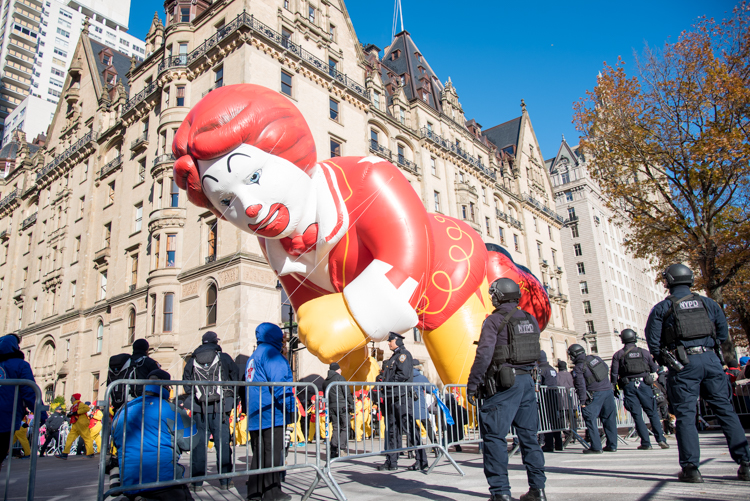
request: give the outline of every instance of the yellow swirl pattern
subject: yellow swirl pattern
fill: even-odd
[[[441,270],[433,272],[430,281],[433,286],[440,291],[447,293],[447,299],[440,309],[429,311],[430,303],[429,298],[425,292],[420,299],[420,304],[424,300],[424,305],[421,309],[417,311],[417,315],[432,315],[442,313],[450,302],[453,293],[463,288],[471,273],[471,258],[474,252],[474,241],[469,234],[464,231],[455,221],[448,221],[442,216],[430,214],[438,223],[450,223],[445,229],[447,237],[456,242],[461,241],[465,235],[468,238],[471,245],[470,250],[468,253],[459,245],[453,245],[449,248],[448,255],[451,260],[456,263],[467,262],[467,268],[462,282],[454,287],[451,277],[445,271]],[[442,287],[437,281],[438,277],[443,277],[448,284]]]

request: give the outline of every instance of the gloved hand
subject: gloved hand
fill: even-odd
[[[478,406],[476,389],[474,388],[467,388],[467,399],[470,404],[474,406]]]

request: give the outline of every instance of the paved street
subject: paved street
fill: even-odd
[[[669,442],[674,446],[668,450],[636,451],[637,441],[627,446],[622,445],[617,453],[592,456],[582,456],[580,446],[574,445],[564,452],[546,455],[548,478],[547,494],[551,501],[573,501],[610,499],[620,501],[657,501],[676,500],[731,501],[750,500],[750,485],[736,480],[737,465],[730,459],[723,437],[719,432],[702,434],[702,472],[706,482],[701,485],[682,484],[674,480],[679,469],[674,439]],[[487,488],[476,446],[467,446],[462,453],[455,453],[454,457],[466,474],[462,478],[445,459],[429,476],[403,469],[392,473],[374,471],[374,466],[383,460],[379,457],[340,463],[334,469],[334,475],[349,500],[366,501],[397,497],[398,501],[425,499],[444,501],[455,500],[487,500]],[[68,499],[95,500],[98,462],[85,458],[72,457],[65,462],[52,458],[40,458],[36,484],[37,494],[35,499],[47,501]],[[245,498],[244,476],[235,479],[237,489],[225,493],[211,486],[195,498],[206,501],[239,501]],[[314,477],[311,469],[288,474],[284,489],[299,499]],[[11,500],[24,500],[27,461],[15,461],[11,477]],[[518,454],[511,461],[511,482],[515,500],[527,490],[526,476]],[[311,499],[327,501],[335,499],[321,482]],[[5,466],[0,477],[0,489],[5,488]],[[400,463],[403,468],[413,461],[403,458]]]

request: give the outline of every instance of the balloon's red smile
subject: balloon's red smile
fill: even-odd
[[[249,229],[256,235],[267,238],[274,238],[280,235],[288,226],[290,219],[289,211],[285,205],[280,203],[276,203],[271,206],[268,215],[261,221],[255,224],[248,224]]]

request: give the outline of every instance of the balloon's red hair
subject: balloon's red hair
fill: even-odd
[[[307,172],[313,167],[316,161],[316,152],[312,134],[302,114],[289,100],[277,92],[262,86],[250,84],[238,84],[219,88],[212,91],[192,108],[176,133],[172,147],[176,160],[174,167],[174,179],[179,188],[186,190],[190,201],[194,204],[217,212],[203,192],[197,164],[197,160],[210,160],[226,154],[244,143],[285,159]]]

